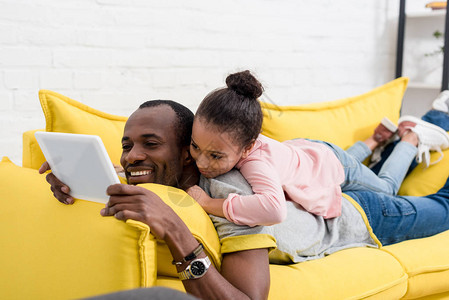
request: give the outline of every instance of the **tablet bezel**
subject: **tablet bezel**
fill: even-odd
[[[53,132],[36,132],[35,136],[41,149],[55,176],[67,185],[70,189],[70,195],[74,198],[102,203],[107,203],[109,200],[106,190],[109,185],[120,183],[119,179],[102,141],[100,137],[95,135],[76,134]]]

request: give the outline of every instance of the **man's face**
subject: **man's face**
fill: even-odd
[[[176,186],[182,174],[183,164],[181,150],[178,145],[174,125],[177,121],[175,112],[167,104],[154,107],[150,107],[139,109],[132,114],[126,123],[122,140],[122,150],[121,163],[125,171],[125,174],[129,184],[154,183]]]

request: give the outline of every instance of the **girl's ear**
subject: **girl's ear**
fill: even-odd
[[[249,154],[252,148],[254,147],[255,143],[256,140],[254,138],[248,145],[244,147],[243,151],[242,156],[243,159],[247,157],[248,157]]]

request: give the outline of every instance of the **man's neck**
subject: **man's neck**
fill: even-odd
[[[196,166],[196,164],[191,164],[184,167],[182,175],[178,185],[178,188],[185,190],[190,187],[198,184],[199,182],[200,175],[198,170]]]

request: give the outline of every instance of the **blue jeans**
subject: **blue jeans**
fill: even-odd
[[[345,181],[341,184],[342,191],[368,190],[393,195],[397,193],[410,165],[417,153],[417,148],[410,144],[405,142],[399,143],[385,162],[378,175],[371,170],[361,162],[372,152],[364,143],[360,142],[356,143],[346,151],[335,145],[324,142],[320,142],[330,146],[344,167],[345,175]]]
[[[422,197],[406,196],[394,196],[368,191],[350,191],[346,193],[360,204],[365,212],[374,233],[382,244],[385,245],[400,242],[406,240],[427,237],[445,231],[449,229],[449,177],[444,186],[437,193],[427,196]]]
[[[439,111],[435,110],[431,110],[426,113],[426,114],[422,116],[422,120],[423,120],[438,126],[445,130],[445,131],[449,131],[449,114]]]

